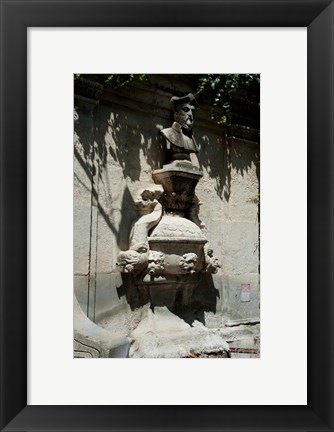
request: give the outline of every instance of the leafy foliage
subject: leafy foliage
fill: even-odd
[[[197,100],[201,100],[211,107],[211,119],[220,125],[230,124],[233,101],[239,93],[243,93],[243,102],[249,106],[252,110],[258,111],[260,102],[260,74],[202,74],[200,75],[189,75],[189,78],[195,90],[194,94]],[[137,81],[153,85],[148,74],[111,74],[85,75],[75,74],[75,79],[82,77],[100,83],[106,88],[119,89],[131,82]]]
[[[232,107],[232,101],[234,96],[241,90],[245,90],[245,92],[254,95],[246,101],[248,104],[255,103],[255,108],[259,109],[259,98],[260,74],[207,74],[199,76],[195,97],[204,96],[209,104],[212,108],[211,113],[211,119],[216,120],[218,124],[225,124],[230,123],[230,115]],[[224,115],[218,117],[216,111],[218,108],[224,110]]]
[[[110,75],[106,74],[84,74],[86,75],[79,74],[75,74],[75,79],[84,78],[102,84],[106,88],[112,88],[117,89],[123,87],[129,83],[133,81],[143,81],[141,82],[149,81],[148,74],[114,74]]]

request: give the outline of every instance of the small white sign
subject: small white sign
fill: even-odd
[[[241,294],[240,299],[242,302],[246,302],[250,301],[250,284],[241,284]]]

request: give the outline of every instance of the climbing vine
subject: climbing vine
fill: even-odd
[[[230,122],[230,117],[233,97],[241,90],[245,90],[245,102],[249,104],[253,104],[255,109],[259,108],[260,74],[208,74],[199,76],[195,96],[198,97],[204,96],[211,107],[211,119],[216,121],[219,124],[226,124]],[[219,116],[217,112],[219,110],[223,110],[224,114]]]
[[[194,94],[197,100],[204,102],[211,107],[211,119],[220,125],[231,124],[231,114],[233,101],[237,94],[243,94],[243,102],[253,111],[259,110],[260,98],[260,74],[205,74],[197,75],[188,75],[190,81],[194,89]],[[151,85],[160,86],[152,83],[148,74],[109,74],[85,75],[75,74],[75,79],[85,78],[103,85],[106,88],[119,89],[132,82],[137,81]],[[164,91],[169,89],[161,88]]]

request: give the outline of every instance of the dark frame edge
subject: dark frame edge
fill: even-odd
[[[0,371],[1,375],[0,412],[0,429],[12,419],[19,417],[27,402],[27,86],[26,73],[22,74],[26,69],[27,62],[26,37],[26,27],[22,26],[21,16],[16,17],[11,14],[8,8],[8,2],[1,0],[0,4],[1,54],[1,76],[0,89],[2,97],[0,98],[1,116],[0,177],[0,219],[1,240],[0,249],[0,283],[1,331],[0,338],[1,344]]]
[[[308,27],[308,46],[307,50],[308,60],[308,84],[307,88],[308,96],[308,188],[308,242],[313,247],[308,249],[308,361],[317,367],[308,367],[308,403],[320,417],[324,419],[333,431],[334,423],[333,405],[334,380],[333,333],[334,326],[333,317],[334,308],[333,293],[334,281],[332,265],[333,254],[334,176],[334,79],[333,55],[334,51],[334,5],[332,1],[314,20]],[[326,347],[327,356],[313,349],[313,340],[317,340],[317,346]],[[323,399],[316,396],[319,391],[323,393]],[[322,289],[319,296],[319,289],[327,285],[328,289]],[[328,241],[323,241],[328,235]]]
[[[26,81],[22,74],[27,62],[26,43],[26,30],[29,19],[33,18],[34,23],[40,21],[43,14],[34,17],[39,3],[35,3],[35,12],[30,16],[18,13],[18,9],[7,10],[9,2],[1,0],[1,118],[2,122],[1,141],[1,210],[1,421],[0,428],[5,431],[38,430],[74,430],[78,416],[86,419],[80,430],[93,430],[87,419],[87,414],[99,424],[99,419],[112,421],[104,430],[249,430],[274,430],[273,424],[263,420],[261,413],[263,409],[276,421],[275,430],[333,431],[333,289],[333,273],[331,269],[333,254],[333,115],[334,111],[333,102],[333,43],[334,13],[333,1],[311,2],[314,6],[308,16],[313,14],[312,19],[304,24],[308,29],[308,170],[313,176],[308,178],[309,198],[309,227],[308,234],[312,248],[309,252],[309,291],[308,313],[309,317],[309,360],[313,367],[309,369],[308,380],[309,386],[308,407],[207,407],[202,413],[195,407],[70,407],[26,406],[27,384],[26,355],[27,350],[26,329],[26,276],[27,270],[26,257],[26,226],[22,221],[27,210],[26,180],[27,176],[26,121]],[[154,421],[149,424],[147,416],[152,412],[159,416],[164,426],[159,427]],[[237,426],[233,420],[244,415],[249,421],[247,428]],[[326,347],[327,357],[311,346],[316,337],[318,346]],[[222,415],[228,417],[220,429],[215,422]],[[177,421],[179,426],[167,427],[170,415]],[[8,328],[13,316],[17,316],[10,337]],[[185,412],[193,419],[184,425],[182,418]],[[17,119],[13,118],[13,111],[19,116],[21,126],[17,128]],[[69,420],[65,427],[63,412],[68,412]],[[323,296],[319,295],[318,287],[327,287]],[[59,8],[66,7],[57,2],[53,2]],[[45,22],[53,22],[49,14]],[[286,423],[280,418],[285,415]],[[25,1],[25,8],[31,2]],[[217,412],[224,409],[224,414]],[[13,2],[17,5],[24,2]]]

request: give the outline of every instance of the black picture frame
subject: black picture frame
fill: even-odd
[[[333,0],[244,0],[132,1],[105,1],[95,0],[63,1],[1,0],[1,225],[1,430],[6,431],[189,431],[243,431],[333,431],[333,272],[331,268],[333,259],[333,95],[333,49],[334,11]],[[308,329],[308,405],[302,406],[27,406],[27,127],[27,27],[124,27],[307,27],[308,35],[308,87],[308,148]],[[282,356],[297,354],[282,351]],[[285,373],[277,370],[272,373]]]

